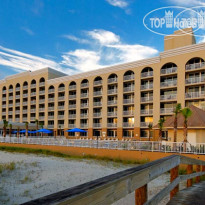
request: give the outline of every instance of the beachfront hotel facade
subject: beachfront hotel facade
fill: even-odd
[[[99,69],[70,76],[50,68],[44,68],[40,70],[31,72],[29,71],[7,77],[0,81],[0,120],[4,119],[14,122],[26,122],[35,123],[36,118],[46,128],[54,131],[54,135],[58,135],[64,130],[71,129],[76,127],[89,131],[85,134],[90,138],[94,137],[113,138],[123,139],[124,137],[136,140],[147,140],[148,134],[148,124],[156,125],[161,117],[167,118],[173,114],[173,109],[176,103],[181,103],[183,108],[192,104],[201,108],[205,108],[205,43],[196,44],[192,29],[186,29],[186,34],[182,31],[176,31],[175,35],[165,36],[164,41],[164,51],[156,57]],[[68,137],[68,132],[64,134]]]

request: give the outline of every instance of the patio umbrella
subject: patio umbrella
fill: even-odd
[[[16,134],[17,132],[18,131],[13,131],[12,134]]]
[[[18,133],[26,133],[26,130],[22,130]]]
[[[32,134],[36,133],[36,131],[28,131],[28,133]]]
[[[37,132],[48,133],[52,133],[52,131],[45,129],[41,129],[36,131]]]
[[[65,132],[75,132],[73,133],[77,132],[84,133],[88,131],[77,128],[73,128],[75,129],[68,130]]]

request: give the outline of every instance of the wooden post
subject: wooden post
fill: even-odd
[[[193,165],[187,165],[187,174],[192,174],[193,172]],[[192,186],[192,179],[188,179],[187,182],[187,188]]]
[[[196,165],[196,172],[200,172],[201,170],[201,166],[200,165]],[[196,179],[196,183],[199,183],[200,181],[200,176],[197,176]]]
[[[176,167],[170,170],[170,182],[174,181],[178,176],[179,174],[179,166],[176,166]],[[170,200],[175,194],[176,196],[176,194],[179,190],[179,185],[177,185],[170,193]]]
[[[205,172],[205,166],[203,164],[202,167],[202,172]],[[203,176],[205,176],[204,174]]]
[[[142,204],[146,203],[147,199],[147,184],[135,190],[135,205],[144,205]]]

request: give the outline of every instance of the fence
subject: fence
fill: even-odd
[[[26,144],[49,145],[59,146],[78,147],[96,148],[103,149],[110,149],[127,150],[146,151],[157,152],[161,152],[186,153],[201,154],[205,154],[205,143],[197,143],[193,145],[189,143],[185,143],[179,142],[181,143],[168,142],[162,141],[164,142],[152,141],[129,141],[107,140],[97,140],[81,139],[49,138],[30,138],[4,137],[0,137],[0,143],[9,143]]]
[[[205,162],[200,160],[190,158],[178,155],[172,155],[167,157],[151,162],[141,166],[131,168],[114,174],[85,183],[72,188],[67,189],[32,201],[23,204],[26,205],[51,204],[59,204],[80,205],[84,204],[95,205],[99,204],[104,205],[111,204],[118,200],[135,191],[135,205],[156,205],[166,196],[170,194],[171,199],[179,190],[179,182],[187,180],[187,187],[192,186],[192,179],[196,177],[196,183],[200,182],[200,176],[205,175]],[[149,182],[163,174],[168,172],[170,170],[170,184],[158,193],[148,201],[147,190]],[[179,175],[179,164],[187,164],[187,175]],[[193,171],[193,165],[196,165],[196,173],[192,173]]]

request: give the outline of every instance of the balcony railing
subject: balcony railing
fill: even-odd
[[[58,119],[64,119],[64,115],[58,115]]]
[[[27,121],[27,117],[23,117],[22,119],[24,122]]]
[[[97,113],[93,113],[93,117],[101,117],[102,113],[101,115],[101,112],[95,112]]]
[[[134,78],[134,75],[127,75],[123,77],[124,81],[130,80],[134,80],[135,76]]]
[[[39,108],[39,112],[44,112],[45,110],[45,108]]]
[[[117,82],[117,78],[109,78],[108,81],[108,83],[116,83]]]
[[[50,102],[54,102],[55,100],[54,96],[53,98],[48,98],[49,103]]]
[[[58,90],[59,92],[64,91],[65,91],[65,87],[62,87],[58,88]]]
[[[60,101],[64,101],[65,100],[65,96],[59,96],[58,99]]]
[[[28,103],[28,101],[26,101],[22,103],[24,104],[22,105],[27,105]]]
[[[13,89],[9,89],[9,92],[13,92]]]
[[[198,98],[205,97],[205,91],[201,91],[203,92],[187,92],[185,95],[186,99],[189,98]]]
[[[165,94],[167,95],[162,95],[160,96],[160,100],[172,100],[177,98],[177,94]]]
[[[31,119],[32,121],[36,119],[36,117],[30,117],[30,121]]]
[[[162,114],[166,114],[171,113],[169,114],[173,113],[174,109],[175,108],[160,108],[160,113]]]
[[[11,115],[13,114],[13,111],[9,111],[8,114]]]
[[[107,127],[112,128],[117,128],[117,123],[107,123]]]
[[[20,95],[16,95],[16,97],[14,98],[19,99],[20,97]]]
[[[202,63],[197,63],[186,65],[186,69],[187,71],[192,70],[198,69],[204,67],[205,66],[205,62],[200,62]]]
[[[69,108],[76,108],[76,104],[69,104]]]
[[[71,128],[75,128],[77,126],[74,124],[68,124],[68,127]]]
[[[31,103],[32,104],[36,104],[36,100],[32,100]]]
[[[16,110],[15,113],[16,114],[20,114],[20,110]],[[2,114],[3,114],[3,113],[2,112]]]
[[[145,127],[148,128],[148,125],[151,124],[152,125],[154,123],[150,122],[141,122],[140,125],[141,127]]]
[[[53,129],[54,128],[54,124],[50,125],[48,125],[47,128],[49,129]]]
[[[20,87],[18,87],[17,86],[16,91],[20,91]]]
[[[36,84],[30,84],[32,85],[29,87],[34,88],[36,87]]]
[[[99,81],[94,81],[94,85],[101,85],[102,84],[102,80],[97,80]]]
[[[36,92],[32,92],[31,95],[32,96],[36,96]]]
[[[6,112],[2,112],[2,115],[6,115]]]
[[[102,102],[93,102],[93,105],[96,106],[102,106]]]
[[[36,109],[31,109],[31,111],[30,109],[31,113],[36,113]]]
[[[45,90],[42,90],[40,91],[39,92],[40,95],[45,94]]]
[[[134,102],[134,98],[130,98],[132,99],[123,99],[123,104],[133,104]]]
[[[81,98],[86,98],[90,95],[88,93],[81,93]]]
[[[76,114],[69,114],[69,118],[71,119],[75,119],[76,118]]]
[[[167,74],[176,73],[177,71],[177,67],[173,67],[171,68],[161,69],[160,73],[163,74]]]
[[[50,107],[48,107],[49,112],[50,111],[53,111],[54,110],[54,106]]]
[[[54,93],[55,91],[55,89],[50,89],[49,88],[48,93]]]
[[[123,127],[128,128],[133,128],[134,127],[134,123],[124,122],[123,123]]]
[[[93,91],[93,96],[97,96],[102,95],[102,91],[95,91],[94,93]]]
[[[23,94],[23,97],[28,97],[28,94]]]
[[[116,117],[117,116],[117,112],[108,112],[107,115],[109,117]]]
[[[153,96],[150,96],[146,97],[141,97],[141,102],[152,102],[153,100]]]
[[[117,100],[111,100],[106,103],[109,105],[116,105],[117,104]]]
[[[81,113],[80,117],[81,115],[81,118],[88,118],[88,113]]]
[[[173,81],[169,81],[161,82],[160,85],[162,87],[168,87],[177,86],[177,80],[171,80]]]
[[[3,96],[2,101],[6,101],[6,97],[4,97]]]
[[[12,103],[8,105],[10,106],[8,107],[13,107],[13,103]]]
[[[63,106],[58,106],[58,110],[64,110],[65,107]]]
[[[13,100],[13,96],[11,96],[10,95],[9,100]]]
[[[45,99],[41,99],[40,98],[39,103],[44,103],[45,101]]]
[[[3,104],[2,107],[5,108],[6,108],[6,104]]]
[[[186,84],[191,84],[200,83],[204,83],[205,81],[205,76],[201,77],[197,77],[187,78],[186,80]]]
[[[14,104],[17,106],[20,106],[20,103],[19,102]]]
[[[75,90],[76,89],[76,85],[70,85],[69,88],[71,90]]]
[[[123,111],[123,115],[127,116],[131,116],[134,115],[134,110],[129,110],[127,111]]]
[[[82,83],[81,86],[81,88],[84,88],[89,86],[89,83]]]
[[[143,109],[142,111],[141,109],[141,114],[144,115],[152,115],[153,113],[153,109]]]
[[[84,128],[88,128],[88,124],[87,123],[83,123],[79,125],[81,126],[79,127]]]
[[[145,72],[141,73],[141,78],[152,77],[153,75],[153,71],[148,71],[150,72]]]
[[[28,85],[24,86],[23,85],[23,89],[28,89]]]
[[[40,82],[39,85],[40,87],[45,86],[45,82]]]
[[[142,85],[141,86],[141,90],[144,90],[153,89],[153,83],[148,84]]]
[[[45,118],[45,116],[39,116],[39,120],[44,120]]]
[[[93,123],[93,127],[96,128],[101,128],[101,123]]]
[[[123,89],[124,92],[133,92],[134,90],[134,84],[133,86],[125,87]]]
[[[76,97],[76,95],[69,95],[69,99],[75,99]]]
[[[87,103],[82,103],[81,106],[81,108],[84,108],[89,106],[89,104]]]
[[[108,92],[108,94],[117,94],[118,90],[116,89],[110,89],[106,92]]]
[[[49,120],[54,119],[54,115],[51,115],[49,116],[48,117]]]

